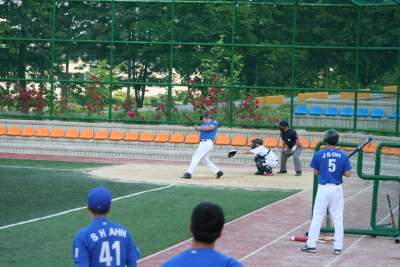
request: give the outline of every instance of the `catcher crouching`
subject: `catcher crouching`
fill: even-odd
[[[256,138],[252,140],[251,150],[241,150],[243,151],[232,150],[228,152],[228,157],[231,158],[237,154],[241,153],[242,154],[255,154],[255,160],[257,171],[254,175],[258,175],[273,176],[272,168],[278,167],[279,163],[278,158],[274,152],[270,149],[264,146],[262,139]]]

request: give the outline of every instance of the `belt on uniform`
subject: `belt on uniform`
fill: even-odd
[[[214,139],[200,139],[201,143],[202,142],[210,140],[212,141]]]
[[[335,185],[339,185],[342,183],[320,183],[320,185],[330,185],[328,184]]]

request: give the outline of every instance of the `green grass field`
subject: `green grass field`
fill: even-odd
[[[75,233],[82,227],[88,224],[90,220],[85,210],[80,210],[54,217],[4,229],[4,226],[73,209],[84,206],[88,190],[95,186],[102,185],[111,189],[114,198],[152,189],[164,187],[160,185],[137,183],[125,183],[100,180],[90,176],[84,171],[89,168],[97,168],[99,164],[18,160],[0,160],[0,193],[1,197],[0,208],[0,266],[59,266],[72,266],[71,246]],[[190,237],[188,231],[189,216],[193,207],[201,201],[209,201],[217,203],[222,206],[228,222],[247,213],[295,193],[297,191],[259,190],[231,189],[218,187],[188,186],[180,186],[176,185],[168,188],[129,197],[113,202],[110,219],[128,227],[142,252],[142,256],[149,255]]]

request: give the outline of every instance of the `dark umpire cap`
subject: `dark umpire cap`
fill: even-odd
[[[288,122],[285,120],[281,120],[279,123],[279,127],[284,127],[289,126]]]
[[[209,113],[206,113],[202,115],[201,114],[200,119],[209,118],[211,117]]]
[[[111,192],[106,188],[102,187],[97,187],[89,191],[88,197],[87,199],[87,203],[90,209],[96,212],[104,212],[108,210],[110,208],[112,196]]]

